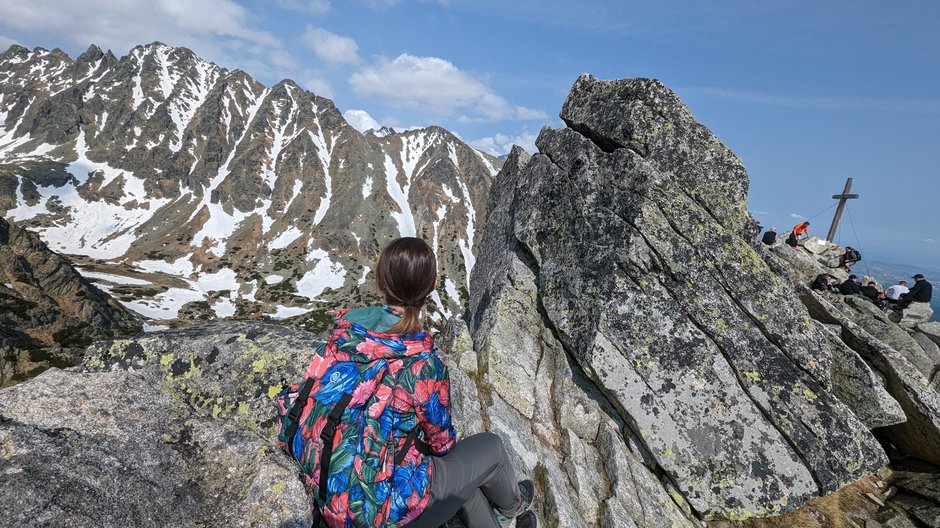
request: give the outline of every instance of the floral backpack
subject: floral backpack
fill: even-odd
[[[402,385],[414,387],[422,372],[433,371],[428,366],[436,360],[429,337],[422,333],[411,336],[375,333],[342,318],[346,311],[334,314],[336,322],[328,342],[318,350],[307,369],[304,382],[288,387],[275,397],[280,422],[279,445],[299,463],[301,476],[308,491],[313,493],[324,522],[330,527],[393,526],[406,524],[422,512],[429,496],[429,460],[424,461],[431,449],[419,437],[421,432],[413,413],[399,413]],[[414,479],[423,472],[424,481]]]

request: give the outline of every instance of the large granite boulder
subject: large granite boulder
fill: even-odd
[[[794,249],[785,244],[774,246],[770,248],[758,248],[757,251],[767,260],[769,265],[778,273],[792,281],[810,285],[819,274],[827,274],[836,278],[835,284],[839,284],[847,279],[849,274],[840,267],[830,267],[832,263],[821,259],[808,252]]]
[[[890,320],[889,315],[878,308],[867,299],[854,296],[846,296],[843,303],[835,303],[843,308],[841,312],[847,316],[885,344],[904,356],[925,378],[930,374],[936,362],[920,344],[903,328]]]
[[[801,240],[799,244],[800,246],[813,255],[822,255],[826,253],[831,253],[836,251],[837,246],[834,244],[818,237],[812,237]]]
[[[274,412],[271,399],[287,384],[299,382],[315,349],[322,341],[316,335],[282,325],[245,321],[217,321],[194,327],[147,334],[131,338],[99,342],[88,348],[82,366],[83,370],[132,370],[143,376],[147,382],[177,400],[188,404],[201,416],[229,420],[254,429],[273,426]]]
[[[496,180],[485,235],[471,280],[470,331],[479,357],[480,375],[494,393],[492,407],[507,418],[490,421],[495,432],[521,419],[531,420],[531,435],[547,444],[561,437],[563,452],[579,453],[568,474],[593,460],[604,460],[595,431],[614,426],[651,471],[662,475],[663,486],[703,518],[737,519],[790,511],[812,496],[832,491],[886,464],[886,457],[864,423],[832,393],[833,350],[822,327],[811,320],[789,284],[771,271],[751,246],[752,224],[746,209],[747,176],[739,160],[692,116],[673,93],[657,81],[638,79],[605,82],[586,75],[578,79],[561,113],[567,129],[543,129],[536,143],[540,151],[529,159],[510,159]],[[565,364],[589,401],[576,420],[566,420],[556,388]],[[593,513],[614,511],[579,503],[582,524],[598,523]],[[598,493],[589,483],[573,490],[579,499]],[[542,458],[541,465],[552,467],[552,458]]]
[[[270,440],[229,421],[204,419],[190,408],[157,390],[146,378],[126,371],[102,373],[76,373],[52,369],[31,380],[0,391],[0,514],[9,528],[30,526],[109,527],[271,526],[305,528],[312,523],[310,502],[292,464],[272,447]]]
[[[830,335],[829,341],[833,348],[833,362],[832,377],[834,394],[850,408],[853,412],[869,429],[873,429],[903,423],[908,419],[900,405],[887,391],[884,386],[885,382],[881,374],[872,369],[864,359],[841,340],[841,326],[836,325],[836,329]]]
[[[900,404],[906,418],[904,422],[879,429],[879,434],[900,452],[940,466],[940,395],[935,386],[930,385],[927,374],[917,365],[918,357],[910,355],[911,350],[899,351],[885,342],[882,337],[890,340],[893,336],[889,327],[875,323],[877,318],[860,316],[857,308],[866,304],[851,306],[846,302],[836,305],[826,297],[804,288],[801,298],[815,319],[823,323],[839,325],[841,339],[856,352],[884,378],[886,391]],[[903,333],[901,327],[894,326],[899,331]]]
[[[928,336],[920,331],[908,330],[909,333],[914,340],[919,344],[926,354],[928,359],[935,365],[940,365],[940,346]]]
[[[935,343],[940,344],[940,322],[931,321],[918,324],[916,328],[918,332],[922,333]]]
[[[674,487],[666,484],[639,436],[624,425],[621,417],[563,347],[545,321],[531,262],[514,239],[512,217],[517,206],[514,189],[519,175],[531,158],[521,149],[514,148],[494,186],[488,207],[489,218],[471,284],[470,317],[472,331],[458,356],[446,344],[441,347],[449,364],[458,366],[451,380],[459,380],[466,372],[475,380],[483,425],[504,438],[518,472],[532,477],[538,488],[537,511],[544,524],[562,526],[665,526],[678,528],[695,526],[687,503]],[[455,414],[458,424],[466,420]]]
[[[929,303],[914,302],[898,314],[896,318],[897,323],[906,328],[915,328],[920,324],[930,322],[933,315],[933,311]]]

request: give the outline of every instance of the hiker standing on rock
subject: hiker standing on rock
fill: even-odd
[[[810,223],[809,221],[804,221],[794,227],[792,233],[798,240],[802,238],[809,238],[808,230]]]
[[[924,275],[918,273],[913,276],[915,280],[915,284],[908,292],[901,295],[899,300],[894,308],[897,310],[902,310],[908,307],[914,302],[929,303],[932,298],[932,284],[925,279]]]
[[[437,283],[437,262],[432,248],[422,239],[407,237],[394,240],[381,251],[375,271],[377,285],[387,304],[337,312],[329,341],[316,353],[307,370],[305,384],[287,389],[277,396],[281,426],[278,443],[300,463],[304,484],[318,492],[317,505],[326,524],[335,528],[350,526],[390,526],[438,527],[457,514],[468,528],[498,528],[508,525],[514,517],[518,528],[536,527],[536,517],[530,509],[535,491],[530,479],[518,482],[500,436],[485,431],[458,441],[451,421],[449,373],[420,322],[421,310]]]
[[[850,246],[846,246],[844,254],[841,256],[840,263],[844,270],[848,273],[851,269],[852,265],[861,260],[861,256],[859,252]]]

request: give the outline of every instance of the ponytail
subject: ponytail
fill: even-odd
[[[403,313],[399,322],[389,329],[389,333],[404,334],[414,334],[422,329],[420,318],[421,305],[425,304],[421,301],[420,305],[414,305],[411,303],[404,305]]]
[[[425,303],[426,298],[434,289],[436,282],[437,263],[433,251],[425,241],[411,237],[404,237],[395,240],[385,247],[380,254],[376,268],[376,277],[378,288],[385,296],[387,304],[403,305],[404,311],[400,320],[388,332],[405,335],[421,331],[420,312]]]

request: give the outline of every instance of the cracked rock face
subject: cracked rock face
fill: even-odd
[[[189,526],[259,526],[310,527],[312,519],[307,496],[293,466],[255,432],[221,421],[211,422],[192,414],[192,409],[157,391],[138,375],[124,371],[101,373],[75,373],[52,369],[36,378],[0,392],[0,510],[5,526],[62,526],[79,527],[124,526],[180,527]]]
[[[901,337],[907,335],[898,327],[885,324],[884,314],[852,299],[823,295],[807,290],[801,296],[815,319],[839,326],[842,340],[884,378],[885,389],[903,410],[905,420],[880,429],[880,434],[901,452],[934,464],[940,464],[940,393],[937,388],[935,375],[932,385],[928,374],[924,372],[923,349],[912,338],[908,343]]]
[[[614,428],[648,476],[659,475],[658,492],[672,489],[678,499],[662,506],[668,516],[680,503],[706,518],[737,519],[792,510],[813,496],[834,490],[885,465],[886,457],[864,423],[835,396],[832,385],[833,347],[823,327],[811,320],[788,283],[772,272],[750,245],[751,222],[746,209],[747,175],[740,161],[691,114],[672,92],[655,80],[633,79],[607,82],[583,75],[575,84],[562,112],[567,129],[543,129],[537,142],[540,152],[527,160],[517,152],[509,157],[492,191],[487,225],[471,281],[470,330],[477,353],[480,378],[493,393],[492,403],[482,405],[496,431],[525,429],[526,440],[549,451],[525,467],[562,470],[568,482],[549,492],[554,504],[576,503],[579,522],[589,526],[620,511],[631,512],[627,500],[616,491],[610,471],[599,468],[607,483],[594,485],[578,468],[598,464],[599,432]],[[579,390],[557,391],[566,363]],[[513,413],[532,422],[517,426],[511,417]]]

